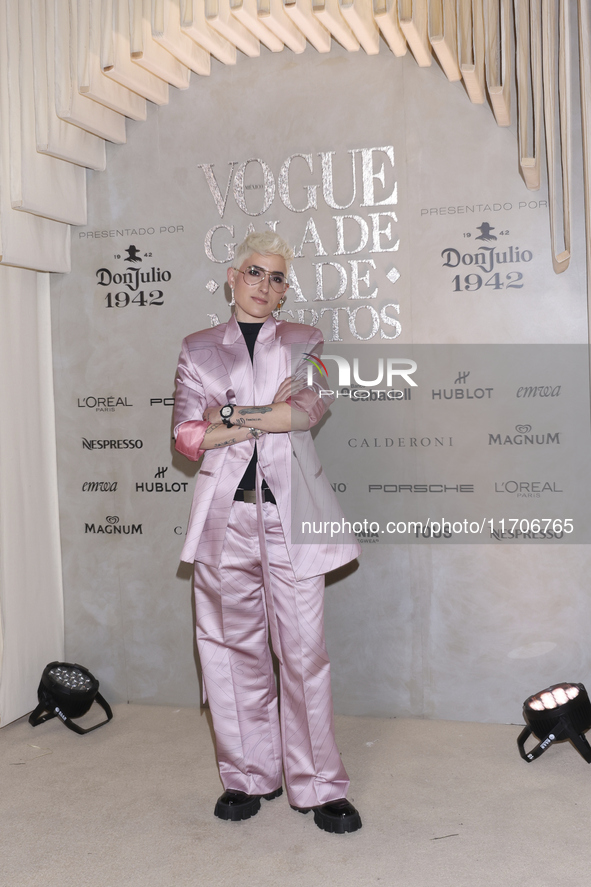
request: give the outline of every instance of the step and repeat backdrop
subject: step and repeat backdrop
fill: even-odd
[[[234,69],[213,63],[212,77],[171,95],[170,105],[150,108],[147,123],[128,123],[128,144],[110,147],[106,173],[89,173],[89,225],[72,233],[73,273],[52,278],[53,335],[68,658],[91,667],[111,701],[197,703],[200,695],[193,641],[190,566],[179,562],[198,467],[174,452],[171,427],[175,368],[183,336],[231,317],[226,272],[236,245],[250,230],[276,229],[296,250],[283,318],[317,326],[325,336],[326,383],[337,399],[313,434],[327,475],[363,548],[359,562],[328,578],[326,614],[337,711],[391,716],[406,714],[494,721],[518,719],[522,700],[546,681],[583,679],[589,664],[584,641],[589,614],[584,589],[589,565],[589,393],[583,244],[576,244],[570,270],[559,277],[552,273],[546,191],[528,192],[518,174],[515,130],[498,128],[488,108],[470,104],[461,84],[450,84],[436,66],[420,70],[412,59],[334,52],[326,58],[309,47],[301,56],[267,53],[253,66],[243,57]],[[300,524],[301,541],[319,541],[338,529]]]

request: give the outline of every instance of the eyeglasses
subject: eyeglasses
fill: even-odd
[[[251,286],[259,285],[268,275],[270,287],[277,293],[284,294],[290,284],[286,281],[284,274],[280,272],[267,271],[260,267],[253,265],[238,273],[243,273],[245,283]]]

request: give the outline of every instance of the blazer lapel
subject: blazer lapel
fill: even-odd
[[[220,359],[224,365],[230,381],[230,389],[229,399],[238,404],[250,405],[254,401],[253,378],[253,369],[245,341],[234,315],[227,324],[220,352]]]
[[[271,404],[281,380],[285,377],[281,351],[281,336],[277,333],[278,323],[273,317],[269,317],[264,324],[258,335],[254,351],[253,365],[254,369],[254,405]]]

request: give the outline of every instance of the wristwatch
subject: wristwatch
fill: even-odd
[[[220,408],[220,414],[223,424],[225,424],[227,428],[233,427],[233,423],[230,420],[233,415],[235,405],[231,404],[227,404]]]

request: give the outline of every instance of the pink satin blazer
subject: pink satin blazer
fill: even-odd
[[[203,411],[210,406],[219,406],[231,402],[241,405],[262,405],[272,403],[279,384],[288,376],[307,377],[308,368],[307,353],[321,354],[323,339],[321,332],[309,326],[268,318],[259,333],[252,362],[236,319],[233,315],[229,322],[192,334],[183,341],[177,372],[174,417],[175,435],[178,449],[190,458],[198,459],[202,453],[199,447],[207,423],[203,422]],[[310,431],[266,434],[258,440],[257,488],[265,478],[275,497],[291,563],[298,580],[325,573],[352,560],[360,554],[360,547],[348,527],[316,452]],[[253,454],[254,439],[226,447],[206,451],[196,484],[186,538],[180,559],[187,562],[197,561],[218,566],[235,491]],[[334,399],[320,394],[323,389],[322,378],[314,367],[313,383],[292,397],[292,407],[308,412],[311,426],[317,423]],[[321,525],[333,527],[327,532],[307,532],[308,524],[317,530]],[[179,435],[179,428],[184,422],[188,433]],[[346,529],[335,534],[336,522]]]

